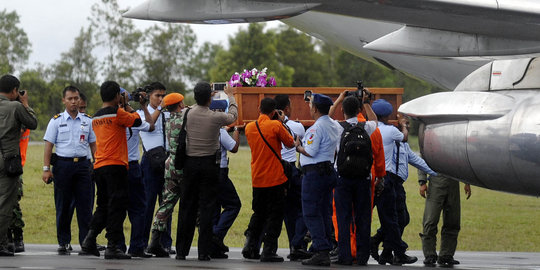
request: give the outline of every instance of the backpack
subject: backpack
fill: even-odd
[[[359,123],[356,125],[352,125],[347,122],[340,122],[340,124],[344,129],[341,136],[339,150],[337,156],[337,169],[340,176],[348,178],[359,179],[364,179],[370,176],[373,159],[370,138],[364,127],[366,122]]]

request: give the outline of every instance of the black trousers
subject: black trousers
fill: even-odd
[[[204,157],[187,157],[185,162],[184,171],[184,179],[180,183],[181,196],[180,197],[178,221],[177,238],[176,248],[179,255],[187,256],[189,252],[193,238],[197,219],[197,215],[199,212],[199,226],[198,249],[199,255],[209,255],[211,252],[211,246],[213,231],[213,216],[215,212],[217,200],[217,189],[219,177],[219,164],[216,163],[216,157],[213,155]]]
[[[109,247],[115,247],[122,242],[124,238],[123,231],[123,225],[126,215],[127,209],[129,202],[129,194],[127,174],[127,167],[120,165],[112,165],[108,166],[104,166],[94,170],[94,175],[97,188],[97,207],[92,218],[90,225],[90,229],[94,230],[99,233],[106,228],[106,236]]]
[[[285,196],[285,183],[277,186],[261,188],[253,188],[252,208],[253,212],[248,227],[248,231],[252,236],[250,241],[257,241],[262,238],[266,248],[267,246],[271,247],[272,246],[277,248],[278,239],[280,235],[284,218]],[[266,233],[262,236],[263,231]]]

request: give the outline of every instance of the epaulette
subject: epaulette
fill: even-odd
[[[53,119],[56,119],[60,117],[61,115],[61,113],[55,115],[54,114]]]
[[[84,113],[83,115],[87,117],[92,118],[92,116],[88,114]]]

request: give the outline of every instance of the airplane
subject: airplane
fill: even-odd
[[[147,0],[122,15],[128,18],[174,22],[212,24],[243,23],[279,20],[297,29],[367,60],[453,91],[427,95],[401,105],[398,111],[420,121],[419,142],[422,155],[432,169],[461,181],[489,189],[539,197],[540,190],[540,57],[540,6],[540,1],[529,0],[286,0]]]

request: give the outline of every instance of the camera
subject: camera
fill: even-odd
[[[26,91],[25,90],[21,90],[20,92],[19,90],[19,95],[23,96],[24,95]]]
[[[283,111],[281,110],[277,110],[276,108],[275,113],[272,118],[271,120],[279,120],[279,117],[282,116],[283,116]]]
[[[140,93],[144,93],[148,92],[149,88],[149,86],[143,86],[145,87],[140,87],[138,88],[134,91],[131,94],[133,101],[138,102],[142,101],[141,100],[145,101],[145,96]]]
[[[304,93],[304,101],[309,102],[313,92],[310,90],[306,90]]]
[[[215,82],[217,83],[212,83],[212,90],[215,91],[223,91],[226,85],[226,82]]]
[[[370,103],[372,99],[373,100],[375,99],[375,95],[364,88],[363,83],[361,80],[357,81],[357,90],[353,91],[347,91],[346,96],[353,96],[357,98],[362,102],[364,100],[365,103]],[[367,95],[365,101],[364,99],[364,95]]]

